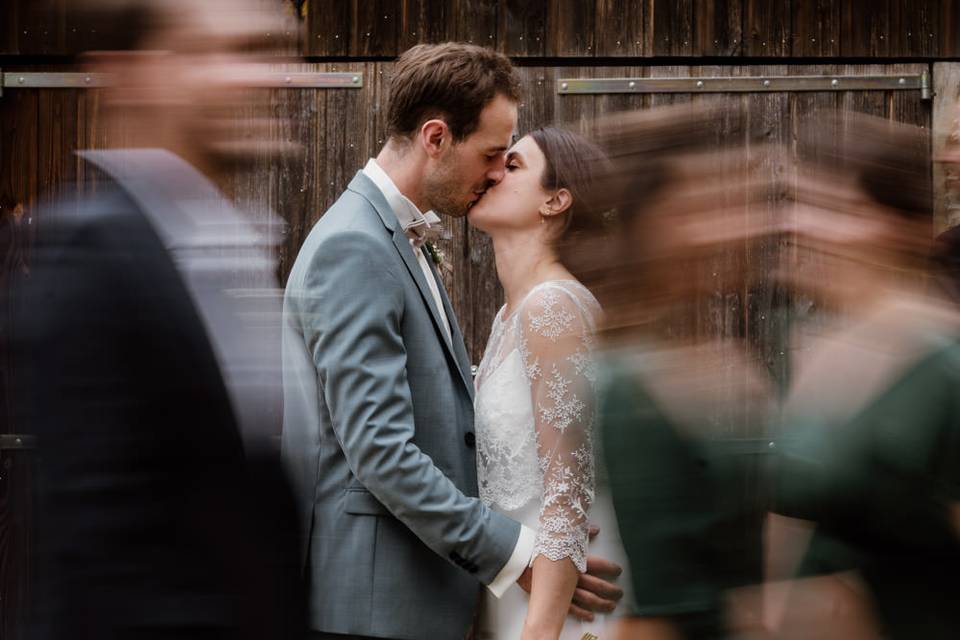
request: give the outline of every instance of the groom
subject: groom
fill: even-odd
[[[478,499],[471,367],[454,313],[440,279],[422,244],[439,220],[433,212],[462,217],[489,186],[503,179],[504,155],[516,127],[519,84],[509,59],[492,51],[459,43],[416,46],[399,58],[390,87],[387,145],[357,175],[309,234],[292,269],[284,299],[284,410],[283,454],[297,490],[302,519],[311,630],[320,638],[360,637],[462,640],[469,629],[482,584],[498,597],[516,580],[527,585],[535,532],[488,508]],[[595,595],[616,589],[591,576],[585,576],[582,604],[598,611],[614,604]]]

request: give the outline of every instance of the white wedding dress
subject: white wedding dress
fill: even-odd
[[[585,570],[590,522],[600,527],[601,533],[589,546],[590,553],[616,562],[626,569],[617,584],[626,591],[630,581],[610,498],[602,480],[597,480],[593,435],[596,374],[591,351],[600,309],[591,292],[574,280],[555,280],[538,284],[507,318],[503,309],[498,312],[477,375],[475,408],[480,498],[492,508],[537,531],[534,559],[540,554],[554,561],[569,557],[581,572]],[[527,610],[529,595],[514,583],[499,600],[485,591],[478,634],[482,640],[515,640],[520,637]],[[561,639],[611,638],[609,626],[625,605],[611,615],[599,615],[589,624],[568,616]]]

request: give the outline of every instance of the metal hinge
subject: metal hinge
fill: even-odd
[[[826,91],[862,91],[921,90],[921,99],[928,100],[932,98],[929,73],[925,71],[920,75],[824,76],[789,76],[654,78],[644,77],[610,78],[567,78],[558,80],[557,93],[562,94],[643,94],[666,93],[732,93]]]
[[[241,84],[254,88],[351,89],[363,88],[363,72],[288,72],[271,70],[253,71]],[[65,88],[80,89],[110,86],[111,76],[106,74],[68,72],[4,72],[0,71],[0,97],[3,93],[3,88]]]
[[[35,436],[16,434],[0,434],[0,450],[35,449],[37,440]]]

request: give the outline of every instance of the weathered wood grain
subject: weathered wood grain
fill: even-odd
[[[851,2],[844,2],[842,6],[841,23],[841,55],[853,57],[886,56],[891,55],[891,28],[900,21],[891,17],[897,10],[893,0],[855,0]]]
[[[595,55],[596,0],[550,0],[549,5],[547,44],[547,55],[557,57],[589,57]]]
[[[356,32],[352,10],[353,4],[352,0],[308,0],[307,11],[307,32],[304,45],[304,54],[315,56],[345,56],[350,53],[352,40]]]
[[[451,10],[450,3],[431,0],[402,0],[399,15],[400,22],[399,29],[399,52],[404,51],[414,45],[421,43],[436,43],[448,40],[448,16]]]
[[[744,43],[743,54],[749,56],[765,56],[778,57],[790,54],[792,38],[790,4],[782,2],[771,2],[767,0],[747,0],[744,12]]]
[[[501,0],[498,15],[499,25],[498,50],[508,55],[541,57],[547,54],[547,23],[549,12],[549,0]]]
[[[648,0],[647,7],[648,14],[647,21],[648,26],[646,51],[655,56],[687,56],[692,54],[694,38],[693,23],[693,0]]]
[[[934,188],[934,229],[936,234],[960,224],[960,162],[945,162],[937,160],[948,148],[960,156],[960,63],[936,63],[933,67],[934,98],[932,124],[932,151],[934,159],[932,179]]]
[[[398,56],[398,44],[399,30],[401,23],[398,4],[395,0],[364,0],[356,3],[355,8],[357,15],[356,20],[355,39],[356,47],[350,51],[352,55],[367,56]]]
[[[695,45],[694,56],[738,56],[743,49],[743,5],[745,0],[695,0],[694,7]]]
[[[450,0],[451,9],[448,15],[448,39],[470,43],[493,48],[497,47],[498,12],[499,0]]]
[[[946,57],[956,57],[960,56],[960,0],[942,0],[941,7],[941,16],[939,22],[941,29],[941,44],[940,55]]]
[[[804,2],[792,2],[792,40],[791,55],[799,57],[839,56],[841,49],[841,8],[844,0],[808,0]]]

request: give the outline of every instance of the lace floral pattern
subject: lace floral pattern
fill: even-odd
[[[596,374],[591,356],[599,306],[589,291],[574,281],[552,281],[536,286],[508,319],[498,313],[477,376],[477,408],[478,475],[481,499],[490,506],[512,513],[534,503],[538,508],[535,554],[555,560],[570,558],[581,571],[585,570],[589,505],[593,502],[594,474],[594,455],[592,438]]]

